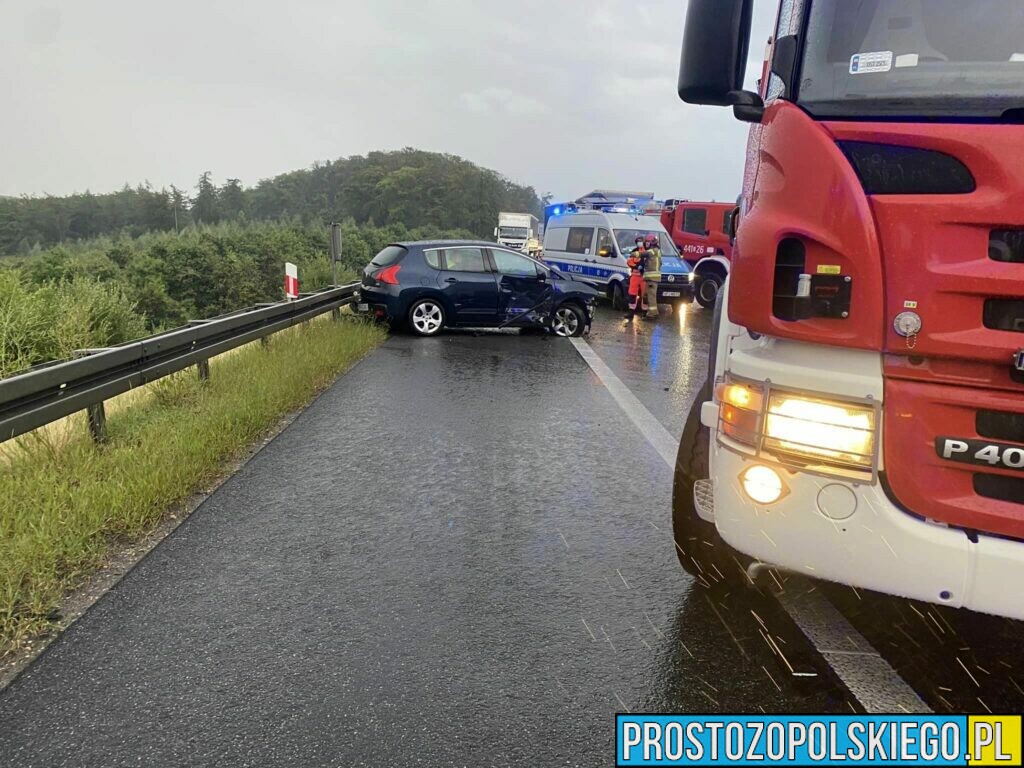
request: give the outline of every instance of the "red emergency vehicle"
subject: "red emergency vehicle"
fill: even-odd
[[[687,103],[732,106],[737,117],[752,123],[731,271],[716,312],[708,382],[693,408],[680,447],[674,494],[675,539],[683,565],[710,582],[732,577],[754,560],[845,584],[1017,618],[1024,614],[1024,447],[1024,4],[1016,0],[782,0],[769,57],[770,71],[758,93],[743,90],[753,0],[689,0],[678,93]]]
[[[665,201],[659,212],[662,224],[669,233],[684,259],[692,268],[694,297],[702,307],[714,308],[717,296],[729,273],[729,260],[732,250],[732,228],[736,207],[735,203],[702,202],[671,199]]]

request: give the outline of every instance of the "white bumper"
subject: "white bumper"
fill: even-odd
[[[712,428],[711,477],[714,489],[714,522],[723,539],[738,550],[760,560],[815,577],[915,599],[1024,619],[1024,595],[1014,586],[1024,582],[1024,543],[986,536],[973,543],[963,531],[927,521],[904,512],[889,499],[880,483],[857,483],[788,470],[765,456],[753,457],[717,439],[718,406],[706,404],[701,419]],[[838,395],[880,398],[883,390],[879,359],[875,356],[774,340],[751,341],[734,335],[728,339],[727,367],[739,376]],[[767,507],[755,505],[744,493],[738,476],[753,463],[775,467],[790,490],[778,503]]]
[[[791,493],[773,507],[756,507],[745,498],[738,479],[741,472],[756,461],[717,444],[712,448],[715,524],[724,540],[736,549],[758,559],[819,578],[916,599],[1024,619],[1024,596],[1012,586],[1024,580],[1024,543],[981,536],[975,544],[963,532],[914,518],[898,509],[879,486],[860,486],[780,469]],[[857,508],[851,517],[840,521],[828,518],[818,501],[847,492],[853,493]]]

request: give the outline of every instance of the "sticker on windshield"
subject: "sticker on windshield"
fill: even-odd
[[[849,71],[851,75],[874,73],[882,73],[891,71],[893,63],[893,51],[883,51],[881,52],[867,52],[855,54],[851,58]]]
[[[895,68],[917,67],[919,63],[919,55],[915,53],[898,55],[895,60]]]

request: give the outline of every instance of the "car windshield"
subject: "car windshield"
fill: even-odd
[[[1019,0],[813,0],[808,21],[803,63],[797,94],[799,103],[815,116],[843,116],[1004,117],[1018,119],[1024,107],[1024,3]]]
[[[635,247],[635,241],[637,237],[645,238],[649,235],[655,235],[659,240],[659,246],[664,256],[678,256],[678,252],[674,244],[666,232],[660,232],[652,230],[624,229],[626,230],[615,230],[615,236],[620,252],[625,255],[631,252]]]

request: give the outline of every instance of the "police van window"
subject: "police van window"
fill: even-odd
[[[663,233],[658,233],[659,241],[659,247],[663,256],[677,256],[678,252],[668,233],[661,232]]]
[[[481,249],[477,248],[453,248],[445,250],[446,265],[449,271],[470,272],[483,272],[487,271],[484,265],[483,253]]]
[[[607,248],[609,252],[609,255],[614,255],[615,251],[609,230],[602,228],[598,229],[598,236],[596,248],[596,252],[599,252],[603,249]]]
[[[506,251],[496,250],[491,251],[498,272],[507,276],[530,277],[536,277],[537,273],[537,269],[536,265],[532,260],[520,255]]]
[[[434,269],[441,269],[440,260],[440,252],[437,250],[427,250],[424,254],[427,264]]]
[[[546,232],[544,246],[546,250],[557,251],[566,251],[567,239],[569,231],[568,228],[559,228],[557,229],[551,229]]]
[[[589,227],[584,228],[578,227],[570,227],[566,250],[567,252],[583,254],[589,254],[593,238],[594,230]]]
[[[678,252],[667,233],[663,231],[659,232],[647,230],[642,230],[626,229],[628,230],[616,229],[615,234],[616,240],[618,244],[620,253],[625,254],[631,253],[635,248],[635,242],[637,238],[644,239],[648,236],[653,234],[659,238],[660,248],[665,256],[677,256]]]
[[[687,209],[684,214],[683,230],[688,233],[705,236],[707,229],[707,209],[702,209],[693,208]]]

